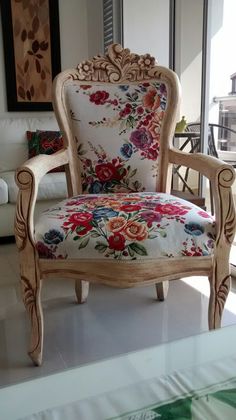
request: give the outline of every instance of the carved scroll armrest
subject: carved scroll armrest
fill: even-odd
[[[232,193],[232,185],[235,179],[235,169],[230,165],[225,163],[219,159],[199,153],[192,154],[179,151],[175,149],[169,149],[169,161],[174,164],[186,166],[197,171],[208,178],[211,183],[212,191],[215,207],[215,217],[217,233],[217,242],[221,242],[223,244],[231,244],[234,238],[236,226],[236,216],[234,203]]]
[[[224,162],[217,158],[200,153],[187,153],[173,148],[169,150],[169,162],[178,165],[185,166],[192,169],[197,171],[208,178],[209,180],[213,180],[215,177],[217,172],[222,170],[223,168],[228,169],[232,172],[232,181],[230,185],[232,185],[235,177],[234,175],[234,171],[230,165]]]
[[[35,204],[37,196],[39,183],[43,176],[49,171],[57,167],[68,163],[68,157],[67,150],[62,150],[52,155],[39,155],[25,162],[22,166],[18,168],[15,175],[15,179],[19,189],[17,200],[15,220],[15,234],[17,247],[20,249],[24,248],[26,241],[28,240],[32,243],[34,243],[34,233],[33,220]]]
[[[25,170],[30,170],[33,174],[34,178],[39,182],[44,175],[51,170],[66,164],[68,163],[68,154],[67,150],[61,150],[51,155],[49,155],[41,154],[30,159],[25,162],[22,166],[17,169],[17,173],[22,171]],[[16,179],[16,183],[17,181],[17,177]],[[20,185],[18,185],[19,187],[20,189]]]

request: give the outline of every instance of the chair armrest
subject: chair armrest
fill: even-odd
[[[208,178],[211,183],[212,191],[215,207],[215,217],[217,233],[216,242],[222,244],[218,249],[224,246],[225,243],[232,243],[234,237],[236,225],[236,216],[234,202],[231,187],[235,179],[235,171],[232,166],[223,162],[217,158],[199,153],[192,154],[179,151],[179,150],[173,148],[169,150],[169,162],[175,164],[185,166],[197,171]]]
[[[188,167],[199,172],[200,173],[205,176],[210,180],[214,180],[217,175],[222,171],[227,171],[224,172],[225,182],[227,179],[227,186],[231,186],[235,179],[235,172],[231,165],[224,162],[217,158],[200,153],[188,153],[180,151],[173,148],[169,150],[169,162],[175,164]]]
[[[68,163],[68,155],[67,150],[61,150],[51,155],[41,154],[34,157],[28,160],[16,170],[16,180],[17,184],[21,189],[21,183],[18,176],[22,171],[24,171],[32,173],[35,179],[35,181],[39,182],[45,174],[51,170],[66,164]]]
[[[34,234],[33,219],[36,199],[37,197],[39,183],[43,176],[50,170],[68,163],[68,154],[67,150],[61,150],[51,155],[39,155],[28,160],[20,167],[16,170],[15,179],[19,189],[16,206],[15,223],[15,234],[17,247],[21,250],[25,247],[27,240],[34,244]]]

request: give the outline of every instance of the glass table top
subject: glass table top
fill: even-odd
[[[177,419],[236,419],[236,325],[228,327],[156,346],[143,350],[126,354],[118,357],[86,365],[44,377],[0,389],[0,418],[9,420],[14,419],[61,420],[68,419],[91,420],[114,419],[139,420],[160,418]]]

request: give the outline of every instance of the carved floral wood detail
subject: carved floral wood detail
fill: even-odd
[[[31,347],[29,353],[32,353],[36,351],[40,345],[42,339],[40,331],[41,329],[41,314],[39,313],[39,309],[37,305],[37,289],[33,287],[31,281],[24,276],[21,276],[21,281],[23,301],[26,308],[29,314],[30,319],[33,327],[32,332]]]
[[[23,250],[25,248],[27,239],[30,236],[28,232],[28,218],[33,198],[33,191],[34,179],[32,174],[28,171],[24,170],[19,170],[16,174],[16,182],[19,188],[18,199],[16,208],[15,221],[15,232],[16,244],[19,250]]]
[[[99,55],[93,57],[93,59],[84,61],[78,65],[78,72],[76,76],[73,75],[73,78],[83,81],[96,81],[116,83],[124,81],[137,81],[154,78],[157,74],[160,74],[160,70],[156,67],[155,58],[149,54],[141,55],[131,53],[128,48],[124,48],[118,44],[113,44],[108,47],[108,52],[105,56]]]
[[[219,229],[219,234],[215,245],[217,254],[218,254],[217,249],[221,245],[221,252],[226,247],[225,251],[226,255],[234,238],[236,225],[235,210],[231,187],[235,178],[234,170],[230,168],[224,168],[219,171],[216,181],[218,186],[220,210]],[[214,307],[213,314],[214,326],[218,325],[218,322],[221,318],[226,300],[230,289],[230,283],[231,277],[229,273],[229,266],[225,264],[225,268],[222,272],[222,266],[218,259],[215,262],[213,278],[214,280]],[[218,255],[218,258],[222,259],[222,263],[223,265],[224,255]]]
[[[216,313],[217,311],[219,312],[219,316],[221,317],[224,307],[224,305],[230,289],[230,280],[231,276],[229,275],[227,275],[223,280],[220,285],[218,290],[216,294]]]
[[[219,172],[218,177],[218,181],[220,198],[221,208],[222,206],[221,215],[222,221],[224,228],[222,233],[224,233],[226,241],[230,244],[232,243],[234,238],[236,226],[235,209],[231,188],[230,188],[235,178],[235,174],[233,169],[224,168]],[[227,202],[228,204],[227,210],[225,207]],[[223,214],[223,208],[225,209],[224,211],[225,214]],[[226,194],[227,196],[227,201],[226,198]],[[217,243],[220,240],[218,239]]]
[[[23,196],[21,192],[19,192],[18,201],[17,208],[16,206],[15,223],[15,236],[17,248],[20,250],[22,250],[25,248],[27,236],[27,227],[25,218],[23,212],[23,207],[22,202]]]

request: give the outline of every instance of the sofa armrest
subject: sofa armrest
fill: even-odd
[[[62,150],[52,155],[39,155],[25,162],[22,166],[17,169],[15,177],[19,190],[16,207],[15,224],[15,234],[17,247],[21,250],[26,246],[27,242],[33,244],[34,242],[34,230],[33,221],[35,205],[39,183],[43,176],[49,171],[57,167],[68,163],[68,155],[67,150]]]

